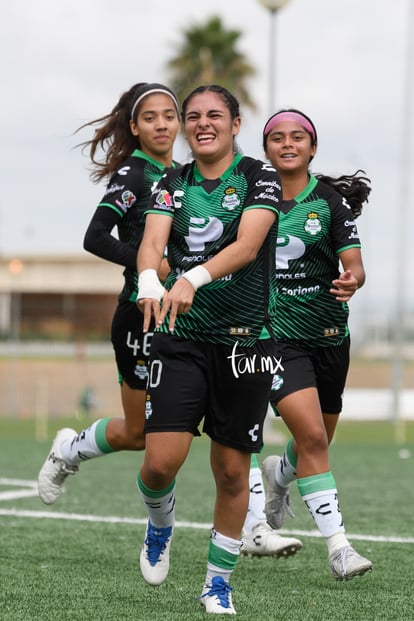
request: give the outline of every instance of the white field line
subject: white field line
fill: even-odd
[[[32,480],[19,479],[3,477],[0,477],[0,485],[4,485],[15,486],[25,487],[36,488],[37,486],[37,482]]]
[[[38,493],[36,489],[26,489],[28,490],[8,491],[4,492],[0,492],[0,501],[12,500],[21,498],[25,498],[38,496]]]
[[[11,490],[0,492],[0,501],[11,500],[22,498],[34,497],[38,495],[37,488],[37,482],[35,481],[26,480],[10,478],[0,477],[0,485],[12,487],[22,487],[26,489],[22,489],[17,490],[9,491]]]
[[[33,510],[5,509],[0,509],[0,516],[9,517],[40,519],[56,519],[100,523],[147,525],[147,518],[137,518],[113,516],[100,516],[88,514],[83,514],[47,511],[41,510],[37,511]],[[7,493],[0,493],[0,500],[7,500],[24,497],[24,492],[27,492],[26,496],[37,496],[36,481],[0,478],[0,484],[12,486],[25,486],[32,489],[26,490],[21,490],[14,492],[7,492],[10,497],[3,496]],[[353,534],[347,533],[347,537],[351,540],[357,540],[384,543],[395,543],[414,544],[414,537],[378,536],[359,534]],[[322,534],[317,530],[289,530],[283,529],[278,531],[281,535],[320,538]],[[211,529],[212,523],[206,523],[183,521],[178,521],[174,524],[176,528]]]

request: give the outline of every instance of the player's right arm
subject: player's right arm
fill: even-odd
[[[137,303],[140,309],[144,314],[144,323],[143,328],[144,332],[148,331],[152,314],[153,315],[157,323],[160,315],[160,303],[165,291],[158,277],[157,273],[159,272],[165,249],[168,243],[172,224],[172,217],[169,215],[148,213],[146,217],[146,223],[143,238],[138,252],[137,265],[138,276],[139,274]]]

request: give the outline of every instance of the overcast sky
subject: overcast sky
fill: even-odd
[[[2,106],[0,152],[2,176],[0,211],[0,255],[34,253],[81,253],[84,232],[104,188],[90,183],[86,159],[74,146],[78,140],[71,133],[82,123],[109,111],[122,92],[138,81],[167,81],[166,64],[180,42],[183,29],[218,14],[226,27],[242,31],[239,46],[259,72],[250,85],[259,107],[254,115],[245,110],[239,144],[245,154],[262,157],[261,132],[269,111],[269,49],[270,13],[256,0],[115,0],[15,0],[3,6],[0,26]],[[359,223],[368,275],[367,285],[356,304],[383,305],[394,300],[402,232],[411,227],[413,207],[401,227],[401,165],[404,154],[401,140],[408,140],[404,96],[406,85],[407,47],[409,0],[292,0],[276,15],[276,107],[297,106],[312,117],[319,133],[319,149],[312,170],[329,174],[350,173],[362,167],[372,179],[373,192]],[[407,290],[414,292],[414,272],[407,271]],[[181,160],[187,152],[181,143],[176,154]],[[412,248],[406,258],[414,265]],[[411,187],[405,199],[413,203]],[[407,151],[413,163],[412,149]]]

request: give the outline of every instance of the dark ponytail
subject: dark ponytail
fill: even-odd
[[[363,203],[368,202],[368,197],[371,191],[370,183],[371,183],[370,179],[365,176],[365,171],[361,170],[357,170],[353,175],[342,175],[337,178],[321,174],[314,174],[313,176],[335,190],[345,198],[351,207],[354,217],[357,218],[362,213]]]

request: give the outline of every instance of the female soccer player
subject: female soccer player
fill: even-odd
[[[276,311],[272,321],[272,328],[278,342],[278,355],[281,365],[273,380],[271,402],[292,433],[283,457],[271,456],[263,460],[264,473],[268,483],[266,510],[268,522],[275,528],[281,528],[285,513],[292,514],[289,505],[289,484],[296,479],[299,491],[327,544],[331,571],[335,579],[349,579],[372,569],[372,562],[355,552],[346,536],[335,481],[329,465],[328,451],[342,407],[342,399],[349,363],[348,301],[365,280],[360,241],[355,221],[370,191],[366,178],[356,175],[334,178],[310,175],[308,167],[317,150],[317,134],[313,122],[302,112],[290,109],[278,112],[269,119],[264,128],[263,141],[266,156],[281,175],[286,212],[280,215],[276,259],[278,289]]]
[[[93,167],[92,178],[95,182],[108,181],[106,191],[93,216],[85,235],[84,246],[86,250],[104,259],[124,266],[124,284],[113,319],[111,335],[117,364],[124,416],[100,419],[79,432],[66,428],[58,431],[38,478],[39,497],[47,504],[53,504],[61,495],[65,478],[78,472],[80,463],[121,450],[142,450],[145,446],[144,424],[145,418],[145,391],[148,374],[148,363],[152,332],[143,333],[143,316],[136,306],[137,286],[136,259],[144,228],[144,211],[147,206],[152,188],[160,178],[166,168],[177,168],[177,163],[173,161],[173,147],[180,125],[177,99],[173,91],[163,84],[153,83],[139,83],[124,92],[110,113],[81,127],[96,127],[93,138],[82,145],[88,149]],[[301,542],[294,538],[280,536],[263,521],[259,506],[255,511],[250,511],[245,526],[244,551],[250,555],[290,556],[302,547]],[[252,492],[252,509],[263,497],[254,493],[263,488],[261,474],[256,467],[251,469],[251,476],[256,486]],[[168,261],[162,260],[159,276],[163,281],[169,270]],[[105,154],[102,160],[98,159],[99,149]],[[116,228],[118,232],[117,238],[113,233]]]
[[[166,579],[169,567],[169,553],[175,518],[175,478],[203,421],[203,430],[211,438],[211,465],[216,484],[216,500],[205,581],[200,600],[208,613],[235,614],[228,581],[239,557],[241,533],[248,503],[248,486],[250,455],[261,450],[263,426],[275,362],[271,339],[259,339],[265,323],[269,298],[273,293],[275,269],[274,256],[281,192],[279,175],[267,164],[236,153],[234,144],[241,122],[238,103],[234,96],[220,85],[198,87],[184,100],[182,112],[185,134],[195,160],[178,171],[168,171],[155,189],[147,213],[145,231],[138,255],[139,281],[139,303],[144,313],[144,331],[149,330],[151,315],[155,317],[156,326],[151,347],[146,422],[146,446],[144,462],[138,477],[138,486],[148,512],[149,519],[140,557],[141,572],[148,584],[159,585]],[[163,288],[157,275],[166,244],[171,271]]]
[[[139,450],[145,447],[144,425],[145,415],[145,391],[148,374],[148,359],[152,332],[143,333],[143,316],[136,306],[137,286],[136,259],[144,228],[144,210],[148,203],[152,187],[158,182],[166,167],[176,167],[173,157],[173,144],[180,129],[179,108],[175,93],[165,85],[156,83],[138,83],[122,94],[118,102],[110,113],[83,126],[97,126],[93,138],[82,145],[88,147],[93,167],[92,179],[97,182],[108,178],[108,185],[85,234],[84,249],[104,259],[124,266],[124,284],[113,319],[111,335],[118,369],[124,417],[99,419],[78,434],[75,430],[66,428],[59,431],[38,477],[39,497],[47,504],[53,504],[61,494],[66,476],[77,473],[80,462],[120,450]],[[169,270],[165,260],[160,266],[160,278],[164,279]],[[103,161],[96,158],[100,147],[104,153]],[[113,229],[118,229],[118,238],[113,235]]]

